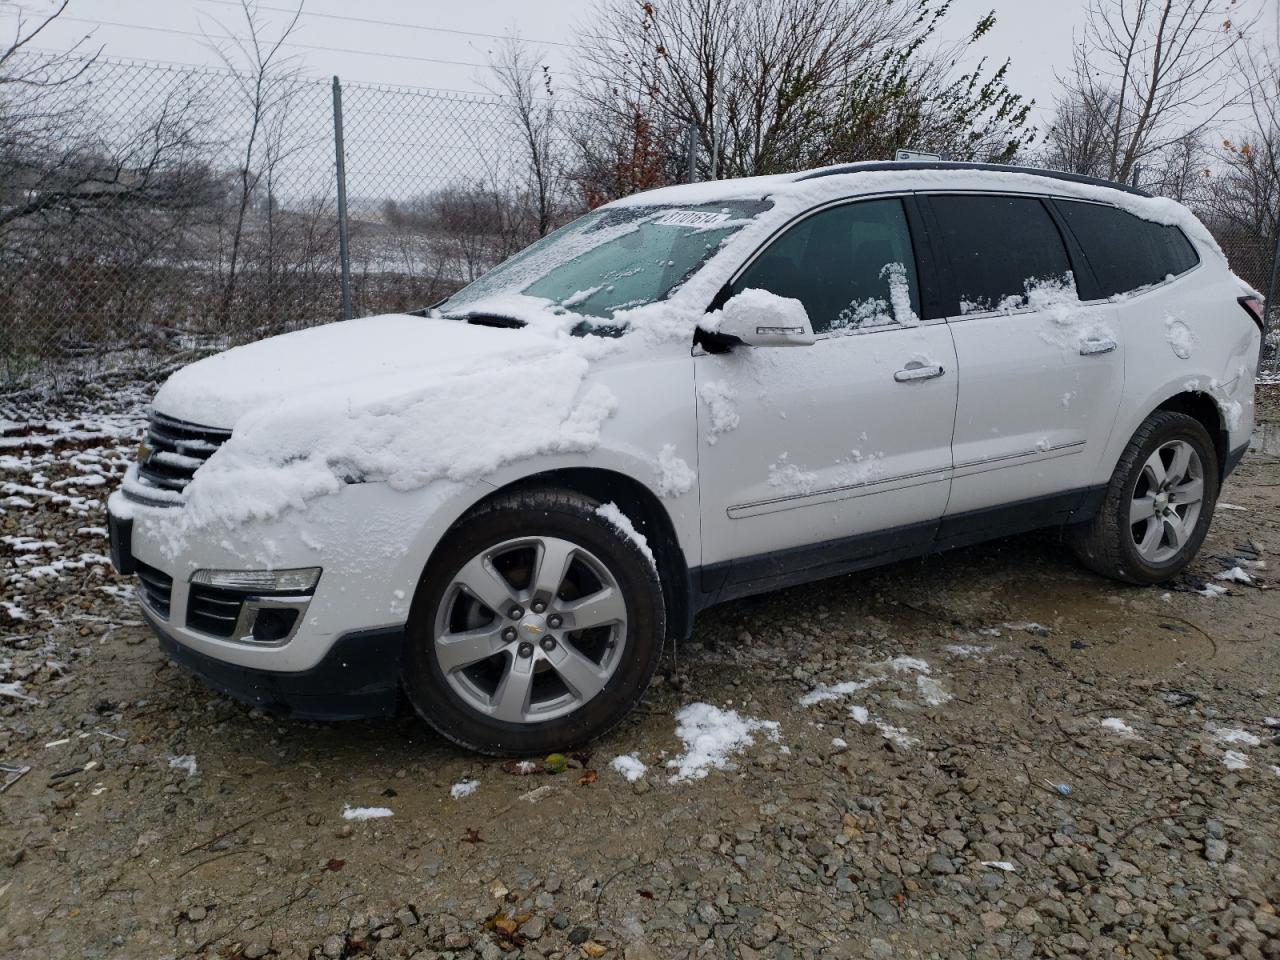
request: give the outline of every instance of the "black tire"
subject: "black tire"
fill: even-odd
[[[1183,570],[1197,553],[1209,529],[1219,489],[1220,475],[1218,460],[1213,441],[1206,429],[1198,420],[1181,413],[1161,410],[1152,413],[1137,430],[1122,454],[1108,485],[1103,504],[1092,520],[1069,529],[1069,539],[1077,556],[1086,567],[1102,575],[1131,584],[1150,585],[1169,580]],[[1130,502],[1143,473],[1143,466],[1158,448],[1175,440],[1185,441],[1199,456],[1203,472],[1203,491],[1199,515],[1191,534],[1174,556],[1160,563],[1152,563],[1140,554],[1129,521]]]
[[[444,538],[423,574],[410,609],[402,674],[407,696],[417,713],[442,736],[466,748],[494,756],[539,756],[562,751],[602,735],[621,721],[641,698],[659,664],[665,630],[665,605],[657,571],[639,546],[596,512],[599,503],[579,493],[553,488],[532,488],[491,499],[468,514]],[[535,722],[511,722],[489,716],[465,699],[448,681],[434,652],[437,612],[462,567],[485,551],[514,538],[526,537],[557,537],[584,548],[603,564],[614,579],[626,604],[625,639],[614,671],[600,691],[569,714]]]

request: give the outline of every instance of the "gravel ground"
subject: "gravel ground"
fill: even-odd
[[[530,957],[1154,957],[1280,957],[1280,595],[1270,589],[1280,547],[1280,387],[1265,388],[1257,448],[1226,486],[1209,542],[1187,576],[1155,589],[1126,588],[1083,572],[1052,537],[1032,535],[732,604],[704,614],[691,641],[674,652],[635,716],[589,752],[516,764],[480,759],[443,743],[412,718],[332,726],[275,719],[214,694],[167,663],[139,621],[128,587],[104,563],[102,499],[132,457],[149,387],[131,383],[50,405],[30,396],[0,400],[0,718],[0,758],[29,771],[0,794],[0,953],[8,957]],[[717,766],[699,763],[682,739],[696,715],[738,724],[741,741]],[[1237,566],[1250,582],[1217,579]],[[343,817],[376,807],[390,816]]]

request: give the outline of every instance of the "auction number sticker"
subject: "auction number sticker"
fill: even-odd
[[[684,211],[670,211],[652,222],[658,225],[693,227],[708,227],[728,221],[730,217],[728,213],[718,212]]]

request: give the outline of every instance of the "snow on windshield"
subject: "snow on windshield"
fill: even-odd
[[[543,301],[552,312],[570,311],[585,317],[611,319],[619,312],[663,300],[716,252],[725,241],[770,207],[768,200],[741,200],[679,208],[664,207],[608,207],[592,212],[539,241],[450,298],[440,309],[448,316],[499,313],[494,298],[518,295]]]

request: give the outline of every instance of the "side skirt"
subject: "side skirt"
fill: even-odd
[[[695,609],[701,610],[723,602],[991,540],[1039,529],[1055,527],[1087,520],[1095,514],[1105,497],[1105,485],[953,515],[931,521],[706,565],[691,571]]]

